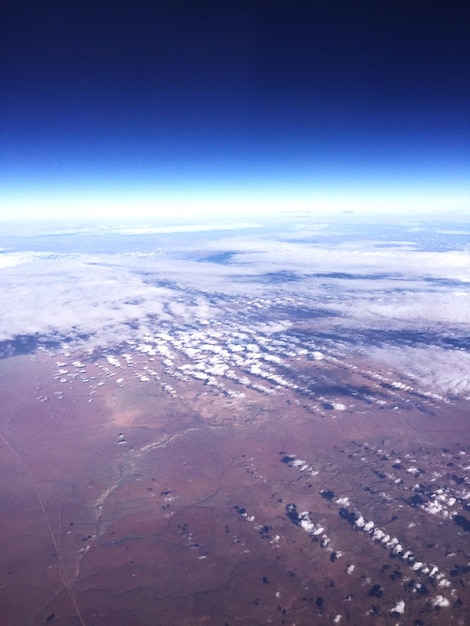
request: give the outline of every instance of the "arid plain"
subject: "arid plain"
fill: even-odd
[[[133,238],[126,253],[116,251],[110,234],[105,254],[42,252],[63,240],[20,240],[37,251],[4,253],[3,277],[13,315],[3,323],[0,366],[0,448],[2,539],[0,578],[0,625],[213,625],[410,624],[414,625],[465,624],[470,621],[470,475],[468,354],[465,321],[468,308],[464,275],[469,256],[434,229],[427,238],[438,251],[430,253],[428,243],[405,244],[415,230],[403,226],[402,240],[392,251],[374,233],[365,244],[349,234],[316,244],[295,232],[256,237],[247,245],[244,236],[188,245],[180,234],[156,240],[168,247],[154,252],[156,238]],[[116,248],[131,240],[116,236]]]
[[[200,381],[203,370],[186,367],[191,361],[172,347],[165,335],[115,354],[58,354],[47,348],[31,355],[8,358],[1,361],[3,451],[1,456],[3,526],[2,587],[4,624],[80,623],[101,624],[231,624],[394,623],[406,617],[406,623],[439,624],[445,619],[464,624],[469,616],[468,512],[470,500],[470,448],[462,444],[467,432],[468,402],[447,402],[406,387],[385,372],[367,370],[367,361],[342,360],[319,353],[284,357],[282,379],[274,382],[252,375],[250,383],[241,366],[222,367],[225,355],[213,350],[221,344],[222,332],[208,328],[199,338],[199,356],[219,354],[212,364],[220,373]],[[235,355],[252,353],[254,362],[272,367],[273,347],[242,331],[232,338]],[[279,339],[277,351],[295,351],[295,345]],[[166,350],[171,366],[163,364],[158,355]],[[266,391],[253,388],[259,381]]]

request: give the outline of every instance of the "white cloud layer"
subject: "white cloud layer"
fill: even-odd
[[[122,251],[112,254],[92,254],[76,251],[65,253],[52,248],[66,236],[72,251],[74,241],[87,241],[83,231],[42,240],[44,234],[14,239],[17,247],[9,252],[3,240],[0,252],[0,341],[14,340],[18,336],[33,335],[44,338],[86,341],[88,346],[111,346],[153,331],[162,322],[204,323],[213,319],[224,319],[225,323],[237,325],[250,305],[257,314],[248,323],[263,328],[266,333],[284,332],[296,318],[295,312],[301,305],[303,318],[308,320],[310,310],[318,330],[344,345],[356,339],[366,347],[369,355],[442,391],[461,395],[470,393],[470,354],[459,348],[459,338],[470,335],[470,251],[466,249],[431,251],[412,247],[413,231],[405,228],[403,239],[381,248],[375,240],[349,237],[323,223],[320,229],[334,239],[316,239],[314,244],[302,238],[298,223],[289,229],[247,231],[245,238],[199,229],[195,236],[178,229],[170,233],[155,227],[140,232],[141,226],[122,237]],[[106,249],[107,236],[115,236],[118,228],[93,232],[102,249]],[[211,258],[230,253],[222,262],[211,262]],[[417,332],[416,341],[410,333],[404,342],[400,332]],[[314,316],[317,309],[333,315]],[[447,233],[441,228],[438,237],[453,237]],[[287,301],[294,316],[291,320],[287,311]],[[115,249],[119,249],[120,241],[113,238]],[[276,303],[283,297],[283,308]],[[447,345],[442,338],[453,339]]]
[[[181,301],[181,292],[168,288],[148,284],[138,275],[124,265],[120,267],[96,264],[94,259],[86,257],[66,257],[50,260],[33,255],[29,260],[8,270],[3,269],[0,293],[4,304],[0,318],[0,341],[11,340],[20,335],[36,335],[53,338],[76,338],[81,335],[92,336],[91,341],[99,345],[113,345],[133,336],[137,326],[145,333],[152,320],[167,320],[179,318],[185,321],[211,317],[217,312],[202,295]]]

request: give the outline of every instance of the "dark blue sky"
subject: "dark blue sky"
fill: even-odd
[[[12,2],[2,15],[1,50],[2,91],[0,160],[4,200],[13,211],[43,211],[47,205],[65,213],[78,210],[71,200],[93,198],[110,212],[113,202],[126,198],[119,211],[136,197],[148,211],[173,195],[189,203],[192,196],[240,199],[283,196],[285,203],[296,196],[308,204],[320,195],[368,195],[374,198],[410,193],[423,198],[452,193],[469,200],[470,158],[470,10],[466,2],[401,1],[385,2],[322,1],[178,2],[127,2],[116,0],[112,2]]]

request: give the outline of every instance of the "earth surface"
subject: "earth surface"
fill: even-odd
[[[0,239],[1,310],[0,315],[0,449],[2,541],[0,556],[0,624],[187,625],[466,624],[470,623],[470,355],[470,224],[433,222],[373,223],[347,215],[334,222],[296,214],[268,224],[182,224],[9,226]]]

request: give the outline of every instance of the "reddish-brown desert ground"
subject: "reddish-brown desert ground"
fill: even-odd
[[[470,621],[469,591],[470,449],[466,442],[468,402],[449,401],[419,393],[377,371],[372,376],[366,361],[291,358],[290,380],[316,383],[310,395],[300,385],[280,386],[267,393],[225,377],[226,387],[208,384],[207,378],[176,376],[179,356],[169,370],[143,348],[120,354],[65,354],[48,350],[0,360],[2,409],[0,413],[2,544],[0,579],[1,624],[173,625],[310,624],[464,624]]]

